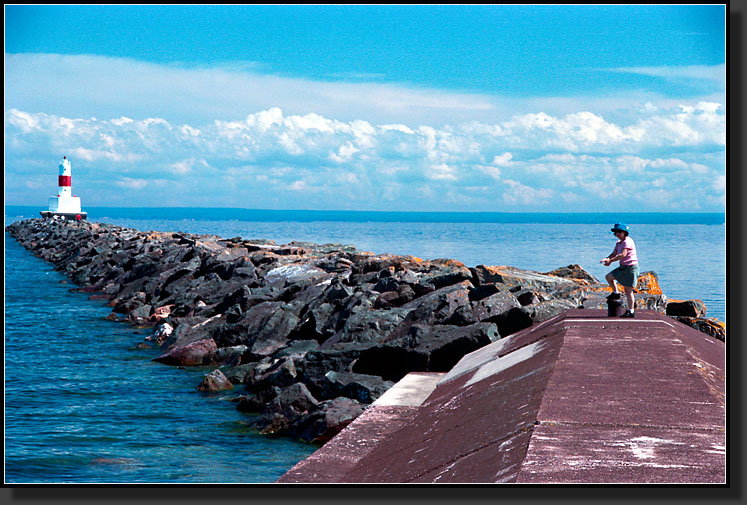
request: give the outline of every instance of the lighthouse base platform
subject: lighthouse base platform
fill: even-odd
[[[77,221],[78,220],[83,220],[87,219],[87,212],[82,211],[80,212],[73,212],[73,213],[45,211],[41,211],[40,213],[43,218],[54,218]]]

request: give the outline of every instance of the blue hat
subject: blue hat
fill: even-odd
[[[627,225],[624,223],[615,223],[612,229],[611,230],[613,233],[617,231],[622,231],[628,233],[629,233],[629,229]]]

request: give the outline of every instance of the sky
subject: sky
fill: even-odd
[[[72,161],[73,191],[85,206],[159,207],[168,206],[278,209],[497,212],[724,212],[726,203],[726,10],[724,5],[553,5],[103,6],[5,5],[4,75],[5,205],[44,205],[57,192],[57,164],[64,154]]]

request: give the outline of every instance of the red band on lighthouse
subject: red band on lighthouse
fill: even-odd
[[[58,178],[58,186],[63,187],[70,187],[71,185],[71,176],[64,176],[60,175]]]

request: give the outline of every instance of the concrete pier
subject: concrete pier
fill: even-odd
[[[726,479],[725,343],[653,311],[638,311],[635,319],[606,318],[606,310],[571,310],[465,355],[447,374],[410,374],[317,452],[287,472],[278,482],[351,483],[724,483]]]

